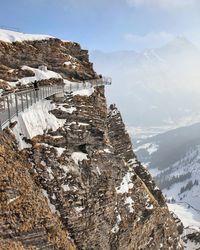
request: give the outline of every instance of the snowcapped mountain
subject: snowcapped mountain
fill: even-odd
[[[116,102],[122,111],[124,117],[127,124],[131,126],[146,126],[175,125],[183,120],[194,123],[194,117],[199,116],[200,105],[199,101],[200,61],[200,52],[191,42],[182,37],[178,37],[161,48],[153,49],[148,49],[140,53],[132,51],[106,53],[94,51],[90,55],[91,59],[94,63],[95,68],[99,71],[112,77],[114,84],[111,91],[107,94],[109,101]]]

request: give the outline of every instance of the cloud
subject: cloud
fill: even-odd
[[[153,7],[157,7],[163,9],[179,9],[187,7],[193,7],[197,5],[198,0],[127,0],[128,4],[131,6],[142,6]]]
[[[147,48],[158,47],[163,45],[175,38],[175,35],[172,34],[164,31],[163,32],[155,33],[154,32],[148,33],[144,35],[139,35],[130,33],[126,34],[125,35],[124,37],[127,42],[132,43],[132,45],[136,48],[140,49]]]

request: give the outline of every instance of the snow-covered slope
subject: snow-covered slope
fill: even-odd
[[[183,239],[186,250],[195,250],[200,248],[199,243],[193,239],[198,239],[198,235],[200,230],[200,194],[199,190],[200,178],[200,124],[195,124],[191,126],[179,128],[165,133],[135,142],[135,151],[141,161],[147,166],[154,177],[158,185],[162,190],[168,202],[169,209],[175,213],[181,220],[185,228],[183,235]]]
[[[191,241],[185,236],[190,234],[190,231],[195,232],[194,234],[198,234],[200,227],[200,194],[199,190],[200,178],[200,124],[193,124],[195,125],[180,128],[155,136],[135,142],[135,151],[141,161],[147,166],[154,177],[158,185],[162,190],[168,202],[169,209],[175,213],[181,220],[185,228],[183,238],[185,241],[185,249],[192,250],[198,249],[199,245],[196,245],[195,241]]]
[[[39,34],[29,34],[18,32],[13,31],[4,29],[0,29],[0,41],[9,42],[7,43],[18,42],[28,41],[41,40],[45,40],[50,38],[54,38],[52,36]]]

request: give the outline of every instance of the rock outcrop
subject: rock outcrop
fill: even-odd
[[[41,66],[46,66],[49,70],[54,71],[60,74],[64,79],[82,80],[93,79],[99,76],[94,72],[92,63],[89,62],[89,58],[87,50],[82,49],[78,43],[62,41],[59,39],[51,38],[47,40],[40,40],[9,43],[4,42],[0,40],[0,87],[4,89],[8,88],[10,82],[14,82],[19,80],[24,77],[30,77],[35,75],[31,69],[22,69],[22,66],[26,65],[27,67],[37,68]]]
[[[45,191],[39,188],[36,184],[33,177],[30,173],[31,165],[26,154],[19,152],[16,144],[15,143],[15,138],[7,131],[0,134],[0,169],[1,173],[0,178],[0,227],[0,249],[60,249],[76,249],[69,237],[67,231],[62,229],[63,227],[58,217],[51,212],[48,203],[48,198],[45,197]]]

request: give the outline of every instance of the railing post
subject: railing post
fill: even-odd
[[[42,101],[43,97],[43,92],[41,87],[40,89],[40,98]]]
[[[38,101],[41,100],[41,88],[39,88],[38,93]]]
[[[36,97],[35,88],[33,91],[34,99],[34,103],[36,103]]]
[[[26,102],[27,110],[29,108],[28,97],[27,91],[25,94],[26,96]]]
[[[32,90],[30,90],[30,99],[31,107],[33,103],[32,98]]]
[[[11,118],[10,105],[8,95],[6,99],[7,99],[8,115],[9,122],[11,122]]]
[[[19,113],[18,108],[18,103],[17,94],[15,94],[15,98],[16,112],[17,117]]]
[[[23,94],[21,94],[21,99],[22,107],[22,111],[24,111],[24,107],[23,98]]]

